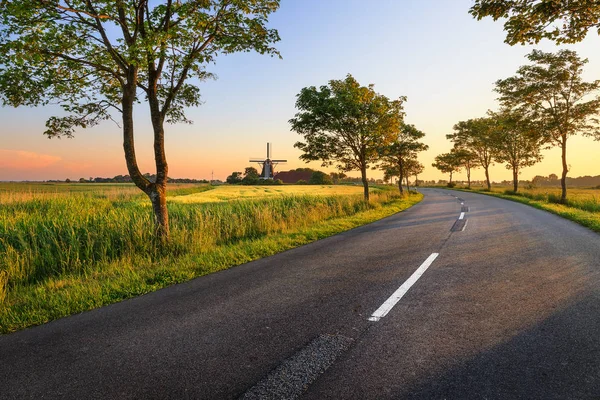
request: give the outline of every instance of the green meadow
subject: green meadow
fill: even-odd
[[[151,206],[144,194],[132,185],[120,184],[30,184],[2,183],[0,187],[0,332],[7,333],[147,293],[174,284],[254,260],[356,227],[406,209],[422,199],[420,193],[400,198],[395,188],[373,188],[369,203],[363,201],[362,188],[339,186],[314,186],[300,189],[296,186],[276,186],[254,187],[250,196],[235,195],[235,191],[250,190],[243,187],[212,187],[208,185],[171,185],[168,202],[171,228],[171,242],[163,249],[154,244]]]

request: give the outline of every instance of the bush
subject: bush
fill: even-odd
[[[308,183],[314,185],[328,185],[333,184],[333,181],[330,176],[320,171],[314,171],[312,174],[310,179]]]
[[[281,179],[277,179],[273,181],[273,184],[276,185],[283,185],[284,183]]]
[[[547,201],[550,203],[561,204],[563,204],[563,202],[560,196],[552,193],[549,193],[547,197]]]
[[[449,188],[453,188],[457,185],[453,182],[449,183],[448,182],[446,186]]]
[[[241,180],[241,184],[244,185],[256,185],[264,183],[262,182],[257,178],[252,176],[246,176]],[[265,182],[267,181],[266,179]]]
[[[299,180],[295,183],[298,185],[304,185],[308,184],[307,181],[300,179],[302,180]]]

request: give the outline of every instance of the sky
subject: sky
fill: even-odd
[[[191,125],[180,124],[166,126],[166,150],[170,177],[224,180],[232,171],[241,171],[250,164],[248,158],[265,157],[267,141],[272,143],[273,157],[289,161],[278,166],[278,171],[304,167],[320,168],[320,162],[307,164],[299,159],[300,152],[292,146],[302,138],[290,130],[289,119],[295,115],[295,97],[303,87],[325,85],[330,79],[343,79],[349,72],[363,85],[374,84],[376,91],[393,99],[407,95],[405,120],[427,134],[424,141],[431,148],[418,157],[426,168],[420,179],[448,179],[431,165],[435,156],[450,150],[452,146],[445,136],[458,121],[485,116],[486,110],[498,108],[493,88],[496,80],[513,76],[519,66],[528,63],[524,56],[534,48],[555,52],[560,48],[550,42],[543,42],[536,46],[510,46],[504,43],[503,23],[490,20],[476,21],[468,13],[472,0],[282,0],[280,9],[269,18],[269,26],[279,31],[281,41],[276,45],[283,59],[251,53],[241,53],[219,57],[207,70],[217,75],[217,79],[200,83],[203,105],[187,110],[187,117],[195,122]],[[32,108],[0,108],[0,180],[57,180],[127,175],[122,145],[122,131],[111,121],[89,129],[77,131],[73,139],[48,139],[43,134],[46,118],[62,113],[56,106]],[[576,137],[570,139],[568,152],[569,176],[600,175],[599,144],[590,138]],[[136,150],[141,171],[153,173],[152,137],[148,116],[143,106],[136,109]],[[577,51],[581,57],[590,59],[583,76],[588,80],[600,79],[600,38],[591,32],[582,43],[561,47]],[[556,148],[544,152],[544,161],[522,171],[521,179],[561,172],[560,150]],[[492,181],[511,180],[511,173],[500,164],[491,169]],[[472,180],[484,180],[483,170],[473,171]],[[369,171],[370,178],[382,178],[381,171]],[[463,174],[457,174],[457,179],[466,179]]]

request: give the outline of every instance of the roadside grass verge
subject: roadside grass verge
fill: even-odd
[[[401,198],[392,191],[383,190],[373,194],[371,202],[365,203],[360,196],[293,196],[204,204],[169,203],[172,234],[172,242],[166,251],[155,251],[152,243],[150,206],[147,202],[128,199],[76,196],[46,199],[36,199],[0,205],[0,333],[7,333],[151,292],[168,286],[274,254],[372,222],[408,208],[423,199],[420,193]]]

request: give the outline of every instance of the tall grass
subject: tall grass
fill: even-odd
[[[320,223],[379,209],[392,202],[402,201],[392,190],[373,193],[370,203],[364,202],[361,195],[330,196],[289,196],[218,203],[192,204],[168,202],[172,238],[167,249],[157,250],[153,243],[151,210],[149,202],[135,193],[91,195],[87,193],[72,193],[68,196],[46,194],[42,196],[24,195],[21,200],[0,203],[0,332],[6,332],[122,299],[218,269],[255,258],[257,254],[267,254],[283,249],[282,244],[267,244],[271,236],[310,230]],[[268,250],[261,249],[261,244],[245,249],[249,254],[235,254],[228,250],[254,242],[274,247]],[[413,199],[402,204],[405,208],[419,200]],[[67,295],[61,295],[68,287],[75,288]],[[169,272],[164,272],[163,267],[168,265]]]
[[[532,200],[550,203],[553,204],[562,204],[569,207],[591,212],[600,212],[600,196],[595,193],[598,189],[577,189],[571,190],[565,202],[562,201],[560,194],[555,191],[529,190],[526,189],[516,193],[511,190],[504,190],[502,193],[506,195],[524,197]]]

